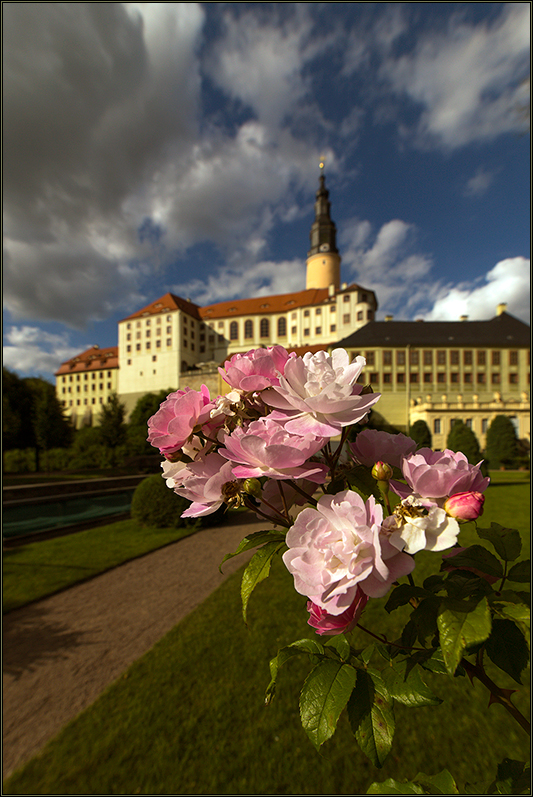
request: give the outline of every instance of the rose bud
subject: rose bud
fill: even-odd
[[[242,487],[244,492],[257,498],[260,498],[262,494],[262,490],[261,483],[257,478],[249,478],[244,480]]]
[[[463,492],[449,496],[444,505],[444,509],[448,515],[459,520],[463,520],[467,521],[476,520],[483,512],[483,506],[485,499],[484,495],[478,492]]]
[[[385,462],[379,461],[374,464],[372,470],[372,474],[373,478],[379,481],[388,481],[392,478],[393,474],[393,468]]]

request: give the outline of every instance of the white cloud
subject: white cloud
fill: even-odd
[[[209,304],[235,298],[275,295],[300,291],[305,283],[305,263],[300,260],[274,262],[265,260],[252,265],[245,263],[236,264],[222,268],[217,273],[210,276],[206,281],[198,280],[192,280],[175,286],[171,289],[180,295],[192,298],[196,302],[201,305]]]
[[[494,171],[487,171],[482,168],[484,167],[479,167],[475,174],[467,181],[463,192],[465,196],[480,196],[486,193],[489,188],[494,181],[495,173]]]
[[[483,284],[479,286],[469,285],[449,286],[441,290],[441,294],[437,299],[431,311],[424,316],[428,320],[456,320],[462,315],[466,315],[472,320],[493,318],[499,303],[507,303],[507,312],[529,323],[530,317],[530,260],[523,257],[514,257],[500,261],[487,273]]]
[[[476,141],[488,141],[504,133],[524,129],[524,120],[518,109],[529,95],[529,81],[524,82],[529,72],[530,56],[530,3],[505,3],[499,16],[490,24],[485,22],[474,25],[464,22],[459,15],[452,17],[444,33],[428,33],[419,39],[412,53],[398,57],[390,57],[382,64],[381,74],[397,93],[408,95],[422,110],[416,133],[406,128],[404,134],[420,145],[438,144],[449,150]]]
[[[46,332],[39,328],[25,325],[20,327],[14,326],[10,327],[5,335],[9,345],[3,345],[3,362],[6,367],[22,373],[30,373],[42,375],[52,374],[59,368],[60,364],[79,353],[79,349],[70,345],[67,334],[58,335]]]

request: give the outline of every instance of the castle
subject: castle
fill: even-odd
[[[486,321],[435,322],[375,321],[378,302],[374,292],[357,284],[340,283],[341,257],[336,245],[336,231],[324,175],[321,171],[310,235],[305,290],[281,295],[227,301],[202,307],[169,292],[118,322],[118,346],[103,348],[96,346],[61,364],[56,374],[56,392],[77,427],[97,422],[100,406],[116,392],[130,414],[138,399],[147,393],[206,384],[214,394],[225,392],[227,387],[218,374],[218,366],[235,353],[279,343],[297,354],[340,347],[365,356],[368,364],[361,377],[383,396],[375,407],[387,422],[405,431],[415,420],[425,420],[431,428],[434,448],[443,448],[453,420],[462,419],[474,430],[482,446],[486,430],[495,414],[508,414],[513,420],[520,438],[529,438],[530,327],[505,312],[505,305],[498,306],[496,318]]]

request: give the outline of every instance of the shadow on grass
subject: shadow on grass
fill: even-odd
[[[67,657],[67,651],[82,644],[84,633],[73,630],[67,625],[58,622],[47,620],[47,610],[36,605],[31,605],[19,611],[15,611],[4,617],[3,622],[3,672],[18,679],[26,670],[34,670],[38,664],[47,660]]]

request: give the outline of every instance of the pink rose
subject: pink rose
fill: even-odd
[[[392,434],[382,431],[366,429],[358,433],[355,443],[350,443],[351,451],[358,462],[366,466],[370,467],[379,460],[400,468],[403,457],[414,453],[416,449],[416,442],[403,434]]]
[[[421,448],[416,453],[404,458],[402,464],[402,471],[408,486],[391,479],[390,486],[401,498],[405,498],[414,493],[422,497],[432,498],[437,500],[445,498],[453,494],[472,491],[483,492],[491,480],[483,476],[480,470],[481,462],[474,466],[469,463],[467,457],[461,452],[454,452],[450,450],[432,452],[430,448]]]
[[[350,631],[356,626],[369,599],[367,595],[358,587],[356,596],[350,607],[344,611],[339,615],[330,614],[324,609],[310,601],[306,604],[310,615],[308,624],[315,629],[316,633],[320,635],[330,635],[339,634]]]
[[[444,570],[451,572],[458,570],[465,570],[471,572],[484,579],[490,584],[496,583],[500,577],[487,574],[476,568],[460,566],[455,566],[450,562],[449,564],[445,563]],[[460,547],[457,547],[448,553],[443,555],[443,560],[453,559],[453,557],[468,549]]]
[[[350,365],[348,353],[343,349],[335,349],[330,356],[324,350],[315,354],[307,353],[302,357],[287,360],[284,375],[279,378],[279,384],[266,391],[262,397],[265,402],[279,411],[272,416],[283,421],[288,433],[300,435],[310,434],[329,438],[340,433],[343,427],[362,420],[379,398],[380,394],[361,394],[362,388],[356,381],[365,363],[364,357],[357,357]]]
[[[177,452],[192,434],[195,428],[210,420],[210,412],[215,407],[211,401],[208,389],[204,384],[199,392],[188,388],[171,393],[161,405],[159,410],[149,419],[148,424],[149,433],[147,438],[151,445],[159,449],[161,454],[165,455]]]
[[[380,597],[386,594],[394,580],[411,572],[414,567],[414,560],[390,545],[388,539],[379,533],[384,513],[372,496],[365,502],[356,492],[348,490],[334,495],[324,495],[319,499],[316,509],[306,508],[298,515],[294,524],[287,533],[286,543],[290,549],[283,554],[283,561],[293,577],[296,591],[308,597],[312,603],[332,615],[341,615],[353,605],[359,587],[368,597]]]
[[[278,423],[269,416],[250,423],[247,428],[237,427],[231,434],[224,437],[224,448],[219,449],[220,454],[234,464],[233,472],[237,478],[259,477],[266,476],[272,479],[306,479],[323,484],[327,471],[327,466],[316,462],[308,462],[309,458],[320,450],[324,444],[324,440],[310,435],[304,437],[290,434]]]
[[[245,354],[236,354],[224,363],[224,369],[218,369],[222,377],[231,387],[246,392],[260,391],[271,386],[279,384],[279,375],[283,373],[287,360],[296,356],[293,352],[290,356],[284,347],[278,345],[269,347],[251,350]]]
[[[182,513],[182,517],[199,517],[213,513],[221,506],[229,492],[236,494],[236,489],[228,490],[225,485],[234,485],[236,480],[232,470],[232,465],[224,459],[217,453],[213,453],[198,459],[177,471],[168,470],[166,475],[167,480],[170,475],[174,483],[174,492],[192,502],[190,507]]]
[[[444,504],[444,508],[448,515],[459,520],[463,520],[470,521],[475,520],[482,515],[485,498],[480,492],[470,492],[456,493],[449,497]]]

